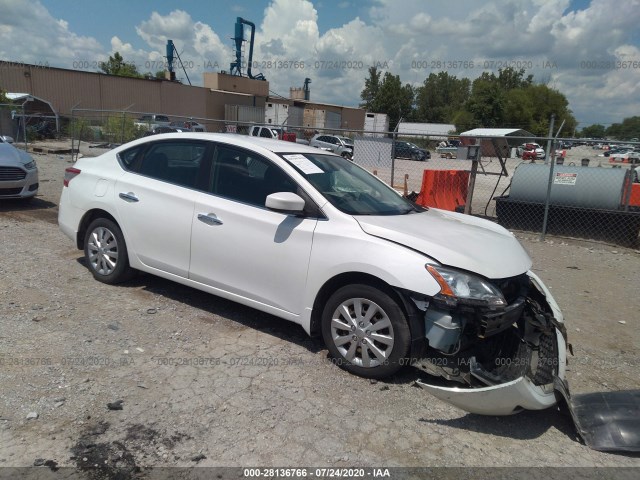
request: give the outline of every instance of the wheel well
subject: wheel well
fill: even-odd
[[[104,218],[108,219],[112,221],[118,225],[118,223],[112,215],[105,211],[100,209],[95,209],[87,212],[81,220],[76,239],[76,245],[79,250],[84,250],[84,238],[86,234],[87,229],[91,223],[93,221],[98,218]]]
[[[364,284],[378,288],[388,294],[395,300],[406,315],[407,313],[405,303],[395,289],[377,277],[360,272],[346,272],[338,275],[329,280],[322,286],[317,295],[314,302],[312,311],[310,331],[312,336],[318,336],[321,332],[321,319],[324,306],[332,294],[339,289],[347,285],[354,284]]]

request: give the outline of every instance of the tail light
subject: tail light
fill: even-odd
[[[81,170],[73,167],[69,167],[65,169],[64,179],[63,183],[64,187],[68,187],[71,180],[81,173]]]

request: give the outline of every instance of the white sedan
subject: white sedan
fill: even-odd
[[[238,302],[300,324],[309,334],[321,336],[337,364],[355,374],[372,378],[385,378],[407,365],[418,364],[432,376],[444,377],[448,384],[420,381],[421,386],[440,398],[469,411],[486,414],[510,414],[522,409],[542,409],[555,405],[554,377],[564,378],[566,344],[562,313],[544,284],[530,270],[531,260],[512,234],[496,224],[470,216],[416,206],[368,172],[342,157],[295,143],[237,135],[189,132],[148,137],[124,145],[95,158],[83,158],[66,170],[59,212],[59,226],[85,254],[90,271],[99,282],[115,283],[127,280],[138,269]]]

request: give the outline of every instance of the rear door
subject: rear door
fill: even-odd
[[[210,154],[213,150],[212,146],[206,142],[185,139],[153,142],[142,152],[138,155],[128,170],[116,183],[116,204],[120,223],[130,249],[145,266],[187,278],[189,266],[191,227],[195,200],[199,190],[203,190],[208,183],[207,175],[210,170]]]
[[[314,231],[317,223],[317,216],[295,216],[273,211],[264,206],[266,196],[271,193],[286,191],[302,193],[295,181],[271,161],[250,151],[231,146],[219,145],[214,155],[210,195],[200,194],[195,205],[191,241],[190,279],[251,300],[295,314],[301,313]]]

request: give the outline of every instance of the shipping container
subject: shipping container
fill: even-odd
[[[367,112],[365,116],[365,120],[364,127],[365,132],[364,135],[367,136],[381,137],[384,136],[382,132],[388,132],[389,128],[389,119],[387,114],[379,113],[371,113]],[[381,133],[371,133],[373,132],[379,132]]]
[[[265,107],[257,107],[242,105],[233,105],[225,104],[225,120],[237,122],[253,123],[257,123],[261,124],[264,123],[265,117]]]
[[[282,104],[278,103],[268,102],[265,106],[265,113],[264,122],[267,124],[280,125],[291,124],[289,120],[290,112],[290,108],[288,104]]]

